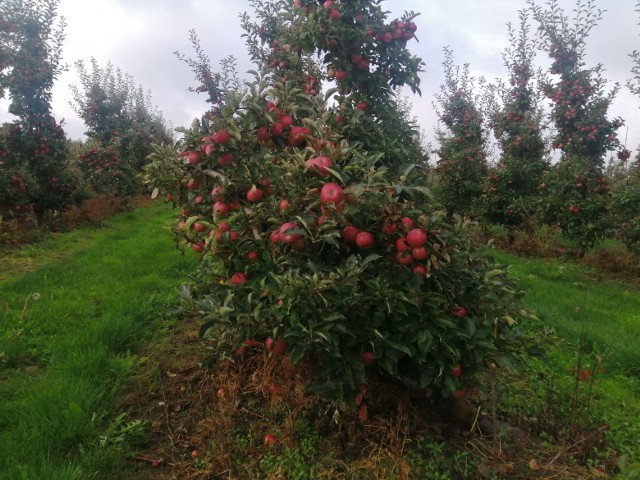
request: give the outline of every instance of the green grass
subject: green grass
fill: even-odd
[[[169,305],[174,301],[178,285],[195,263],[194,256],[183,257],[173,248],[167,223],[171,213],[168,207],[158,203],[151,206],[122,214],[109,220],[100,228],[88,228],[51,238],[14,253],[11,261],[3,258],[3,274],[0,280],[0,396],[3,401],[0,419],[0,477],[10,479],[72,479],[111,478],[122,466],[127,455],[126,438],[133,441],[142,431],[141,426],[118,416],[115,405],[138,361],[133,351],[142,340],[149,338]],[[32,272],[18,273],[27,266]]]
[[[640,295],[637,289],[623,282],[602,280],[594,281],[590,272],[574,263],[541,259],[523,258],[501,252],[495,252],[495,257],[498,262],[512,265],[511,273],[518,278],[522,287],[527,291],[526,298],[527,303],[545,325],[555,328],[559,335],[571,345],[576,346],[583,330],[588,347],[598,351],[606,356],[609,368],[615,372],[635,376],[640,375]]]
[[[541,333],[544,327],[552,327],[555,346],[550,348],[547,363],[530,361],[525,373],[524,383],[511,385],[513,404],[507,407],[515,414],[525,412],[532,417],[547,409],[555,411],[558,429],[568,429],[573,415],[580,412],[582,424],[601,425],[607,423],[608,452],[601,452],[604,457],[615,458],[624,454],[627,460],[640,459],[640,352],[640,294],[637,287],[619,281],[593,280],[593,272],[572,262],[556,260],[524,258],[496,251],[494,255],[497,261],[511,265],[511,271],[525,289],[528,308],[539,317],[540,321],[524,327],[529,331]],[[583,352],[581,368],[592,368],[596,357],[602,357],[604,371],[593,385],[588,382],[578,382],[572,369],[578,365],[579,352]]]

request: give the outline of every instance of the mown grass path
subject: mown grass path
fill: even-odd
[[[125,461],[126,441],[133,436],[123,434],[128,427],[135,429],[125,418],[117,419],[117,401],[139,360],[132,351],[145,339],[149,338],[169,305],[175,301],[177,289],[195,263],[195,255],[183,256],[173,248],[168,223],[171,213],[170,208],[158,202],[112,218],[99,228],[86,228],[56,237],[14,253],[11,262],[0,260],[0,418],[0,479],[67,479],[118,478],[117,473]],[[29,271],[20,273],[20,265],[27,266]]]

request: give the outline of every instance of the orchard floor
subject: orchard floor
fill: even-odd
[[[216,346],[198,339],[199,318],[175,311],[167,316],[168,301],[144,314],[146,333],[136,336],[135,350],[118,353],[132,359],[131,368],[109,411],[112,419],[103,419],[94,444],[72,444],[67,453],[56,450],[57,461],[70,464],[69,472],[77,471],[78,453],[115,447],[113,454],[99,453],[90,476],[50,476],[45,478],[164,479],[474,479],[497,478],[543,479],[640,478],[639,467],[625,452],[637,453],[640,442],[640,408],[637,401],[640,384],[626,365],[637,361],[633,350],[611,367],[611,371],[586,383],[578,383],[565,347],[575,348],[577,340],[570,330],[547,362],[533,362],[523,370],[487,375],[469,401],[439,400],[437,392],[417,390],[410,385],[375,380],[359,395],[360,410],[338,411],[304,392],[312,365],[291,365],[286,357],[270,356],[258,347],[213,362]],[[94,243],[122,241],[126,225],[106,223],[102,229],[68,234],[80,238],[55,246],[34,244],[1,259],[2,266],[17,258],[12,275],[46,275],[52,263],[67,262]],[[631,311],[640,299],[636,287],[597,283],[588,271],[568,275],[563,266],[529,265],[536,262],[509,257],[530,288],[540,288],[538,282],[554,281],[570,286],[588,280],[605,298],[626,287]],[[169,206],[153,205],[153,216],[143,210],[125,215],[141,239],[168,235],[158,253],[166,258],[180,255],[170,244],[170,231],[144,224],[172,216]],[[43,375],[49,367],[48,359],[37,370],[30,369],[28,375]],[[118,458],[125,463],[108,471],[104,461]],[[99,257],[100,247],[90,255],[98,263],[113,260]],[[640,335],[640,320],[628,327],[634,335]],[[562,321],[571,317],[569,310],[552,315]],[[69,376],[62,365],[55,367],[60,377]],[[629,463],[616,477],[620,459]],[[193,263],[194,257],[180,261],[182,268]],[[44,352],[48,350],[45,337],[38,339]],[[102,308],[107,308],[110,298],[100,298]],[[544,278],[543,273],[553,269],[554,278]],[[542,296],[540,302],[549,303],[554,299]],[[17,359],[20,376],[26,371]],[[496,386],[503,386],[505,390],[496,394]],[[546,332],[540,324],[534,332]],[[28,462],[29,454],[18,456]],[[65,331],[71,340],[74,331]]]

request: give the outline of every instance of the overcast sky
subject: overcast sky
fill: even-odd
[[[251,9],[248,0],[75,0],[60,0],[59,13],[67,19],[64,59],[72,68],[60,77],[53,91],[53,109],[58,120],[65,118],[67,135],[73,139],[82,138],[85,127],[69,105],[70,93],[68,85],[78,83],[73,64],[78,59],[88,61],[93,55],[103,67],[109,60],[152,93],[153,101],[174,126],[187,126],[207,108],[203,94],[189,93],[186,88],[197,85],[189,68],[172,54],[175,50],[192,55],[187,31],[195,27],[202,45],[214,64],[229,54],[236,56],[240,73],[252,68],[246,55],[238,14]],[[507,22],[518,23],[518,11],[526,6],[525,0],[388,0],[384,4],[394,19],[407,9],[422,13],[417,19],[419,43],[410,41],[408,47],[426,62],[426,70],[421,76],[423,97],[411,97],[415,115],[430,138],[437,122],[432,107],[433,96],[443,81],[441,62],[443,58],[442,47],[451,46],[456,64],[469,63],[473,75],[490,79],[507,76],[500,56],[507,44]],[[634,6],[637,0],[598,0],[600,7],[607,10],[603,19],[588,38],[587,66],[604,63],[606,77],[623,85],[630,76],[631,62],[628,54],[635,49],[640,50],[640,28]],[[624,126],[619,133],[623,142],[628,135],[627,146],[634,149],[640,142],[640,98],[631,96],[624,85],[610,112],[625,119],[629,134]],[[0,122],[9,119],[7,104],[5,100],[0,105]],[[575,0],[558,0],[569,14],[575,6]],[[538,64],[547,61],[539,53]]]

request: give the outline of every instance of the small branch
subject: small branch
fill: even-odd
[[[543,467],[543,470],[547,470],[552,464],[562,456],[578,445],[594,437],[599,434],[608,429],[608,425],[606,424],[599,428],[595,431],[575,442],[571,445],[559,453]]]

